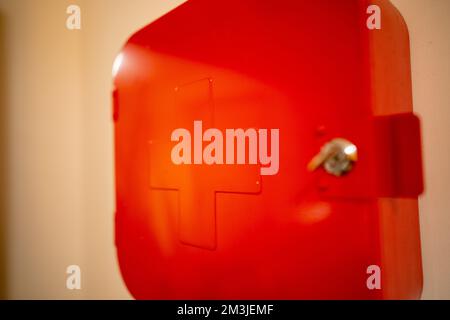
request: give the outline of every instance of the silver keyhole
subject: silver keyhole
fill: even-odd
[[[357,146],[345,139],[337,138],[325,144],[317,155],[312,159],[308,165],[308,169],[311,171],[315,171],[322,166],[329,174],[340,177],[350,172],[353,168],[355,163],[358,159],[358,151]]]

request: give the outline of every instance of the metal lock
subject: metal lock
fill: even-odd
[[[355,163],[358,159],[358,150],[356,146],[348,140],[340,138],[337,138],[325,144],[317,155],[312,159],[308,165],[308,170],[313,171],[317,170],[319,167],[323,166],[326,172],[332,175],[339,177],[343,176],[348,173],[353,169]]]

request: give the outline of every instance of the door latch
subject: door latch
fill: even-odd
[[[332,175],[339,177],[343,176],[351,171],[358,159],[358,149],[353,143],[345,139],[337,138],[327,143],[322,147],[320,152],[308,163],[308,170],[313,171],[317,170],[322,165],[326,172]]]

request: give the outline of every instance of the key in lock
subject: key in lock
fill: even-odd
[[[343,176],[351,172],[358,159],[358,149],[353,143],[345,139],[337,138],[325,144],[319,153],[312,159],[308,165],[308,171],[314,171],[323,166],[326,172],[332,175],[339,177]]]

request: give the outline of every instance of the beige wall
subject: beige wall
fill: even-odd
[[[183,1],[177,0],[0,0],[0,48],[5,49],[0,52],[0,146],[3,158],[0,162],[0,211],[0,244],[2,232],[6,232],[3,249],[8,273],[8,297],[15,298],[130,298],[119,275],[113,244],[113,162],[112,125],[110,117],[111,66],[117,52],[130,34]],[[406,18],[411,31],[415,109],[423,117],[427,186],[427,192],[421,202],[422,229],[425,276],[425,298],[450,298],[450,213],[450,197],[447,192],[450,188],[450,119],[448,86],[450,82],[449,58],[450,0],[394,0]],[[83,291],[73,293],[65,288],[65,266],[78,263],[82,269]],[[77,2],[82,8],[82,31],[70,31],[65,28],[65,7]]]
[[[416,112],[422,117],[426,182],[426,192],[420,201],[423,256],[424,271],[425,277],[424,298],[431,299],[450,298],[450,0],[392,0],[402,13],[409,27],[411,40],[414,106]]]
[[[8,196],[6,205],[6,255],[8,278],[9,297],[15,298],[60,297],[79,297],[79,293],[70,294],[64,289],[65,267],[72,263],[84,263],[83,254],[83,204],[83,138],[80,134],[84,116],[82,108],[80,34],[68,33],[60,26],[65,20],[58,14],[65,11],[63,1],[0,1],[0,17],[3,29],[2,46],[6,49],[0,62],[1,70],[7,90],[2,90],[3,111],[7,112],[2,121],[8,130],[2,142],[6,144],[6,150],[2,147],[2,155],[8,163],[4,171],[5,180],[1,190],[7,190]]]

